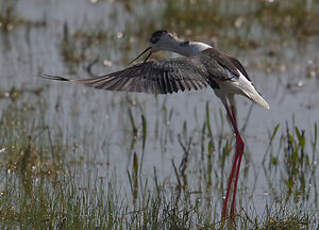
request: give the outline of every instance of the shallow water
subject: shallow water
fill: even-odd
[[[97,56],[112,62],[112,66],[103,66],[100,61],[92,70],[98,73],[106,73],[123,68],[142,48],[147,46],[147,41],[135,35],[144,25],[135,24],[134,20],[144,13],[155,11],[152,17],[160,19],[155,7],[164,7],[154,1],[137,6],[133,5],[128,11],[124,3],[100,2],[93,4],[86,0],[56,1],[19,0],[13,3],[13,13],[15,17],[27,20],[29,24],[12,24],[13,28],[8,32],[2,31],[0,39],[0,67],[1,89],[45,87],[45,92],[41,94],[48,107],[44,120],[55,130],[54,134],[63,133],[63,139],[66,145],[79,144],[73,153],[75,157],[83,156],[87,161],[82,172],[93,171],[92,177],[99,176],[110,178],[115,172],[119,186],[128,189],[127,170],[131,168],[132,154],[135,150],[142,158],[142,137],[138,137],[135,147],[131,150],[132,130],[128,111],[130,107],[137,126],[141,130],[141,115],[145,115],[147,122],[147,138],[143,163],[142,175],[151,177],[155,166],[160,180],[167,179],[175,184],[175,177],[171,162],[172,158],[178,166],[183,157],[183,150],[178,141],[177,134],[183,134],[184,121],[187,123],[188,136],[193,136],[193,141],[188,172],[194,191],[198,183],[198,167],[201,163],[200,132],[206,117],[206,103],[209,103],[212,129],[215,136],[231,137],[231,128],[226,122],[222,123],[220,116],[224,111],[221,104],[210,89],[194,92],[161,96],[100,91],[80,86],[47,81],[37,78],[39,72],[66,75],[74,78],[88,76],[85,68]],[[270,104],[270,111],[251,104],[247,99],[238,97],[237,101],[239,125],[244,124],[250,110],[247,127],[243,133],[247,150],[242,169],[239,188],[243,207],[247,206],[262,214],[266,203],[272,203],[274,199],[269,183],[269,177],[262,169],[262,163],[269,141],[269,133],[280,123],[279,133],[285,133],[285,121],[306,130],[307,135],[313,132],[314,123],[318,121],[319,108],[318,75],[311,78],[307,77],[310,68],[318,68],[319,62],[318,47],[318,37],[314,37],[304,44],[291,38],[285,43],[262,46],[254,50],[242,50],[235,45],[227,48],[227,52],[236,56],[244,63],[255,85]],[[217,179],[212,174],[212,180],[217,182],[224,181],[224,187],[231,167],[232,157],[228,157],[225,170]],[[105,39],[88,41],[87,35],[98,32],[102,33]],[[216,189],[218,193],[212,193],[212,199],[221,204],[222,191]],[[73,54],[79,61],[73,62],[62,56],[63,52]],[[78,174],[79,184],[87,184],[90,179]],[[213,162],[213,172],[220,172],[218,162]],[[280,54],[274,57],[266,54],[272,49]],[[253,29],[260,38],[260,29],[258,25]],[[280,181],[280,173],[270,174],[279,177],[275,181]],[[313,192],[308,205],[312,206]],[[319,177],[317,169],[315,178],[317,183]],[[160,22],[154,27],[160,29]],[[251,208],[250,198],[254,201]],[[0,106],[5,106],[3,101]]]

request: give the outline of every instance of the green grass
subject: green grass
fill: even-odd
[[[231,134],[223,111],[214,111],[207,101],[205,109],[205,117],[193,131],[185,119],[181,129],[174,135],[171,125],[176,111],[155,97],[156,105],[160,108],[154,125],[141,107],[134,111],[135,100],[128,96],[122,99],[120,103],[128,113],[124,121],[125,130],[118,130],[126,135],[129,162],[126,175],[117,175],[116,168],[120,167],[107,159],[104,163],[95,162],[94,144],[87,146],[87,142],[80,140],[76,144],[68,140],[70,134],[62,132],[61,124],[50,125],[44,120],[49,108],[43,97],[43,88],[25,89],[0,91],[0,229],[204,229],[220,229],[220,209],[234,150],[234,139]],[[247,147],[239,185],[240,189],[235,222],[227,221],[224,229],[318,229],[318,163],[318,138],[317,123],[313,123],[313,130],[304,130],[290,121],[277,124],[269,131],[267,149],[258,151],[264,154],[261,164],[254,165],[250,158],[249,145]],[[121,1],[129,6],[129,12],[135,20],[129,21],[123,43],[116,52],[124,52],[120,64],[129,62],[127,53],[131,51],[130,38],[138,36],[139,40],[146,41],[153,30],[162,28],[177,32],[183,36],[205,41],[219,41],[219,46],[255,49],[278,39],[279,43],[286,39],[303,40],[317,34],[318,14],[315,9],[307,9],[305,2],[300,0],[267,2],[244,0],[239,13],[233,1],[198,1],[195,7],[192,1],[176,1],[166,0],[159,17],[151,17],[146,23],[145,16],[133,15],[134,4]],[[97,46],[95,54],[118,42],[116,34],[112,34],[99,22],[92,31],[78,30],[70,34],[66,23],[60,45],[60,53],[70,72],[77,73],[83,62],[90,62],[91,48]],[[176,154],[181,160],[172,159],[165,168],[172,172],[168,178],[161,177],[158,165],[154,162],[153,174],[144,174],[145,156],[151,154],[147,145],[159,145],[161,153],[170,153],[169,142],[172,134],[181,147]],[[262,214],[257,214],[246,184],[246,178],[257,171],[265,173],[268,198]],[[18,18],[15,14],[13,2],[9,1],[0,14],[1,33],[7,33],[19,26],[40,27],[46,24]],[[254,24],[250,21],[255,22],[266,37],[252,36]],[[108,169],[97,177],[95,170],[101,164]],[[198,158],[194,159],[192,152],[196,152]],[[149,133],[154,129],[154,135]]]
[[[127,177],[130,183],[129,189],[123,192],[123,187],[117,183],[117,175],[111,170],[111,176],[98,177],[90,170],[84,170],[85,161],[78,160],[76,155],[67,156],[72,150],[72,146],[62,145],[61,135],[51,135],[52,130],[45,124],[43,119],[46,109],[45,102],[37,100],[38,96],[32,93],[35,101],[29,104],[24,95],[14,100],[8,98],[0,119],[1,131],[1,171],[0,212],[1,228],[66,229],[219,229],[221,225],[216,201],[206,194],[216,191],[211,186],[223,187],[218,178],[224,173],[225,161],[231,161],[231,137],[224,142],[215,134],[210,125],[210,107],[206,107],[206,119],[199,135],[201,141],[198,145],[205,159],[205,164],[195,166],[201,169],[195,173],[202,185],[196,189],[189,183],[190,165],[189,154],[194,145],[195,135],[187,129],[187,122],[184,122],[183,130],[178,140],[184,153],[180,166],[172,159],[171,166],[175,173],[174,178],[159,180],[155,167],[153,175],[143,176],[141,168],[144,154],[134,153],[132,163],[127,172]],[[305,206],[295,209],[289,201],[303,200],[306,204],[313,196],[314,188],[317,198],[316,179],[316,165],[310,163],[317,159],[317,124],[314,124],[314,130],[311,134],[313,138],[308,138],[309,133],[296,127],[286,124],[286,128],[281,130],[278,124],[269,135],[269,147],[265,153],[263,164],[264,170],[268,173],[273,193],[269,195],[279,199],[271,205],[266,204],[264,216],[257,216],[246,209],[239,209],[234,226],[229,221],[224,228],[257,229],[314,229],[318,224],[317,215],[312,207]],[[147,119],[143,114],[140,120],[142,125],[138,125],[138,120],[131,113],[132,134],[134,141],[142,143],[141,153],[145,152],[145,144],[147,140]],[[77,175],[86,179],[84,184],[76,179]],[[35,119],[31,119],[36,114],[43,114]],[[221,166],[222,172],[216,169]],[[219,154],[215,155],[216,149]]]

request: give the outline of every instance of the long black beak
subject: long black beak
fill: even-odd
[[[143,62],[146,62],[148,60],[152,53],[152,47],[149,47],[147,48],[134,59],[128,64],[130,65],[138,59],[144,54],[148,51],[150,51],[146,57]]]

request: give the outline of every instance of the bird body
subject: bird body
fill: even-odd
[[[239,171],[244,149],[244,143],[240,135],[237,125],[235,110],[234,95],[241,95],[269,110],[269,105],[257,91],[253,85],[245,69],[237,59],[221,52],[207,44],[200,42],[184,41],[171,34],[166,31],[157,31],[152,34],[150,41],[150,46],[134,59],[131,63],[147,52],[150,51],[144,62],[133,65],[119,71],[114,72],[101,76],[85,79],[70,79],[60,76],[56,76],[44,74],[40,76],[51,80],[68,81],[82,84],[100,89],[119,91],[138,92],[154,94],[166,94],[193,89],[196,90],[207,87],[211,87],[223,103],[236,135],[236,152],[230,176],[228,182],[227,191],[222,213],[223,221],[227,215],[227,207],[229,195],[232,187],[234,175],[236,174],[233,191],[233,197],[231,207],[231,216],[234,216],[236,194]],[[157,61],[147,61],[151,54],[163,50],[175,52],[183,56],[181,57]]]
[[[43,77],[55,80],[61,80],[81,83],[95,88],[108,90],[119,91],[138,92],[154,94],[165,94],[188,90],[198,90],[209,86],[213,88],[217,96],[223,101],[235,94],[243,95],[265,108],[269,109],[269,105],[259,94],[255,89],[247,75],[245,76],[236,66],[235,60],[223,54],[213,47],[204,49],[204,47],[195,49],[204,50],[196,54],[194,47],[184,45],[183,50],[189,49],[187,56],[158,61],[150,61],[134,65],[125,69],[102,76],[86,79],[68,79],[59,76],[43,75]]]
[[[205,66],[211,75],[212,79],[210,86],[214,89],[216,95],[223,101],[227,98],[231,98],[233,94],[238,94],[243,95],[265,108],[269,110],[269,105],[259,94],[255,89],[246,71],[239,61],[235,58],[222,53],[211,46],[202,42],[190,41],[185,41],[178,38],[172,34],[162,30],[154,32],[150,40],[150,46],[153,53],[162,50],[166,50],[174,52],[187,57],[195,56],[199,55],[201,61],[197,63],[198,66],[205,63]],[[225,76],[225,71],[228,76]],[[219,77],[220,75],[224,76]]]

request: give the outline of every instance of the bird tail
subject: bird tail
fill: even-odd
[[[246,90],[245,94],[247,97],[259,105],[267,109],[268,110],[270,109],[269,105],[265,99],[254,89],[254,92],[247,92]]]
[[[257,91],[253,85],[251,81],[250,81],[241,74],[241,72],[238,80],[237,83],[243,94],[251,100],[261,106],[269,110],[269,105],[266,101]]]

